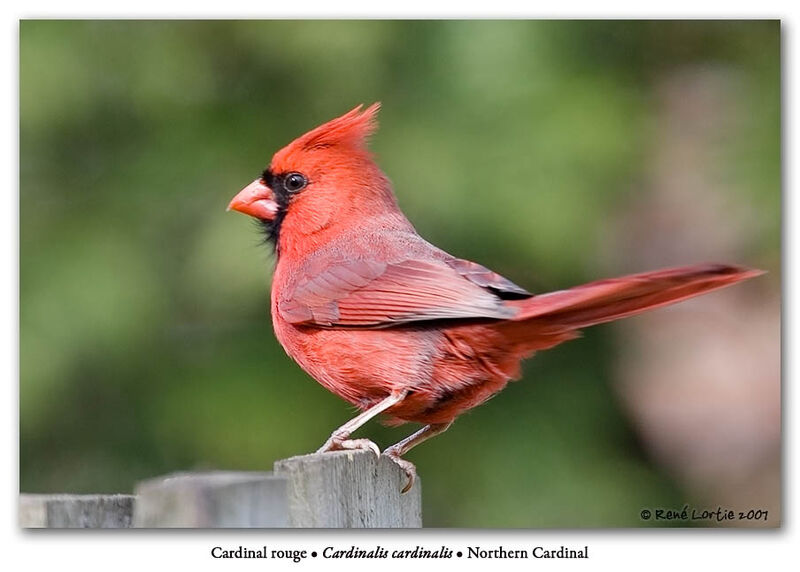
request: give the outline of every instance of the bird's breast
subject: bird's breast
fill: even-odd
[[[273,324],[276,336],[288,355],[293,359],[312,377],[330,391],[361,408],[368,407],[399,389],[415,390],[426,386],[431,380],[438,335],[436,331],[410,327],[379,329],[339,329],[289,324],[273,308]]]

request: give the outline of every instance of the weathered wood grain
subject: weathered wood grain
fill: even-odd
[[[137,500],[134,512],[134,526],[142,528],[267,528],[286,527],[289,523],[286,480],[268,473],[246,472],[211,472],[207,473],[178,473],[141,482],[136,487]]]
[[[336,528],[413,528],[422,526],[421,507],[421,486],[418,478],[412,490],[402,496],[400,492],[407,480],[404,472],[386,457],[377,458],[369,451],[341,451],[329,453],[305,455],[277,461],[274,468],[276,475],[286,477],[288,481],[289,526],[296,527]]]
[[[295,457],[275,462],[275,473],[249,472],[176,473],[143,481],[136,486],[134,495],[19,495],[19,526],[30,528],[238,528],[312,527],[319,528],[373,528],[422,527],[420,481],[406,494],[399,493],[407,481],[404,472],[385,457],[378,458],[370,451],[344,451]]]
[[[115,494],[111,495],[51,495],[21,494],[19,500],[19,525],[23,528],[129,528],[132,524],[134,499],[132,495]]]

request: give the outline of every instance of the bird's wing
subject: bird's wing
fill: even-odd
[[[278,300],[277,308],[283,318],[290,323],[346,327],[384,327],[410,322],[443,319],[488,318],[505,319],[513,317],[519,309],[510,307],[490,289],[504,289],[521,290],[510,282],[478,265],[470,273],[455,267],[449,261],[411,259],[393,263],[367,259],[340,262],[295,282],[295,286],[287,288]]]

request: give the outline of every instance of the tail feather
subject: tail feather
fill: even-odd
[[[713,264],[699,265],[673,268],[597,281],[569,289],[536,296],[525,300],[509,301],[509,305],[518,307],[519,311],[513,321],[527,321],[532,320],[559,328],[575,329],[631,316],[647,310],[668,305],[763,274],[763,271],[729,265]]]

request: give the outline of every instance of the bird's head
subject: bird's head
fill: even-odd
[[[376,103],[362,110],[361,106],[306,133],[276,153],[261,176],[248,185],[233,198],[228,208],[254,217],[263,223],[269,235],[279,248],[282,235],[289,234],[293,240],[313,235],[332,227],[339,221],[351,224],[354,217],[362,219],[397,207],[387,179],[374,162],[366,146],[368,136],[377,128],[376,115],[381,105]]]

